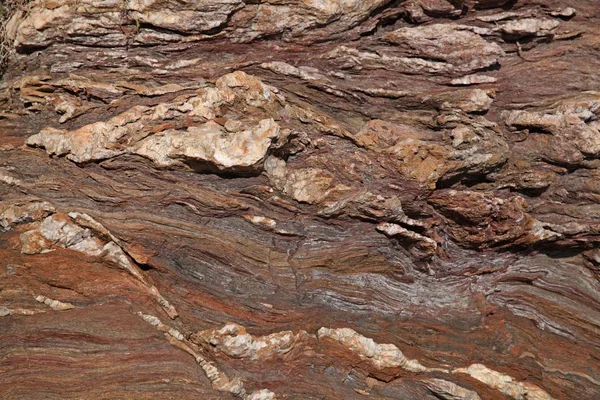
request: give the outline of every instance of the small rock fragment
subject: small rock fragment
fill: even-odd
[[[58,311],[67,310],[75,308],[75,306],[69,303],[59,302],[61,301],[51,299],[47,297],[40,295],[39,295],[35,297],[35,300],[41,303],[43,303],[47,305],[53,309]]]
[[[571,18],[575,16],[577,12],[574,8],[570,7],[566,7],[566,8],[558,10],[552,11],[551,10],[550,15],[554,17]]]
[[[554,400],[549,394],[539,387],[529,382],[521,382],[515,381],[512,377],[493,370],[482,364],[473,364],[466,368],[459,368],[452,371],[454,373],[463,373],[467,374],[489,386],[500,391],[516,400]]]
[[[313,168],[289,169],[284,160],[274,157],[269,157],[265,163],[265,169],[269,177],[276,187],[287,195],[299,202],[303,202],[311,204],[322,202],[333,190],[333,176],[324,170]]]
[[[225,132],[221,126],[213,122],[209,122],[200,127],[189,127],[187,132],[167,131],[153,136],[144,140],[133,148],[133,152],[153,160],[159,166],[169,166],[177,164],[178,160],[199,161],[208,163],[221,170],[253,168],[262,163],[273,140],[279,137],[279,125],[271,119],[266,119],[261,121],[255,126],[240,132],[231,133]]]
[[[475,392],[464,388],[452,382],[441,379],[432,378],[423,381],[428,389],[433,392],[437,396],[445,400],[481,400],[480,396]]]
[[[473,32],[471,28],[463,25],[441,24],[430,25],[398,29],[383,36],[383,40],[393,44],[403,51],[413,56],[421,57],[425,60],[438,60],[449,64],[451,72],[470,72],[486,68],[497,63],[499,58],[504,56],[504,52],[497,43],[487,41],[478,34]]]
[[[254,215],[245,214],[244,213],[243,218],[253,224],[267,228],[274,228],[277,224],[277,222],[273,219],[262,216],[258,216]]]
[[[302,331],[295,335],[292,331],[286,331],[274,333],[266,336],[258,337],[248,334],[244,327],[233,323],[229,323],[222,328],[198,332],[191,336],[192,341],[199,344],[205,342],[210,344],[218,350],[223,352],[231,357],[248,359],[253,360],[262,360],[281,356],[291,351],[303,338],[307,336],[306,332]]]
[[[527,18],[517,20],[504,23],[500,28],[501,32],[512,39],[517,39],[530,36],[534,36],[536,37],[552,35],[552,31],[560,25],[558,21],[551,19]]]
[[[493,83],[497,82],[497,79],[493,77],[485,75],[474,74],[472,75],[468,75],[458,78],[456,78],[451,81],[451,85],[460,86],[465,86],[479,84],[489,83]]]
[[[38,221],[55,212],[54,206],[50,202],[33,200],[31,201],[7,202],[0,202],[0,226],[5,230],[9,230],[14,225],[26,222]]]
[[[261,389],[263,390],[256,391],[249,395],[246,399],[249,400],[276,400],[276,398],[275,393],[272,392],[266,389]]]
[[[388,236],[396,236],[396,235],[413,240],[419,243],[419,247],[427,253],[431,255],[435,254],[437,248],[437,244],[434,240],[430,238],[413,231],[411,231],[397,224],[389,223],[381,223],[377,225],[377,230],[384,233]]]

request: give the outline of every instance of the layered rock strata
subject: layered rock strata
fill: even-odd
[[[0,5],[0,69],[0,271],[0,399],[307,399],[594,400],[600,397],[600,79],[600,5],[591,0],[455,0],[152,1],[34,0]]]

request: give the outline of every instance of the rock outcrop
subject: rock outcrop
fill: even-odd
[[[271,399],[546,400],[600,398],[600,64],[600,5],[591,0],[304,0],[300,1],[184,0],[9,0],[0,8],[0,399]]]

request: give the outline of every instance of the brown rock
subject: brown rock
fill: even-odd
[[[600,399],[600,266],[600,150],[599,9],[595,1],[471,0],[265,0],[127,0],[10,0],[0,5],[0,399],[103,399],[328,399],[485,400]]]
[[[529,245],[548,240],[554,240],[561,235],[557,233],[543,228],[541,223],[527,214],[528,205],[523,197],[515,196],[504,199],[495,197],[489,193],[467,191],[445,190],[438,190],[428,200],[444,215],[450,219],[449,232],[455,242],[466,246],[478,248],[493,247],[503,247],[519,245]]]

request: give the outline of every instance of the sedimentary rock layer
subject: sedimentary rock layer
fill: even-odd
[[[600,5],[591,0],[356,0],[180,1],[12,0],[1,6],[0,93],[0,399],[331,399],[594,400],[600,398],[600,77]]]

